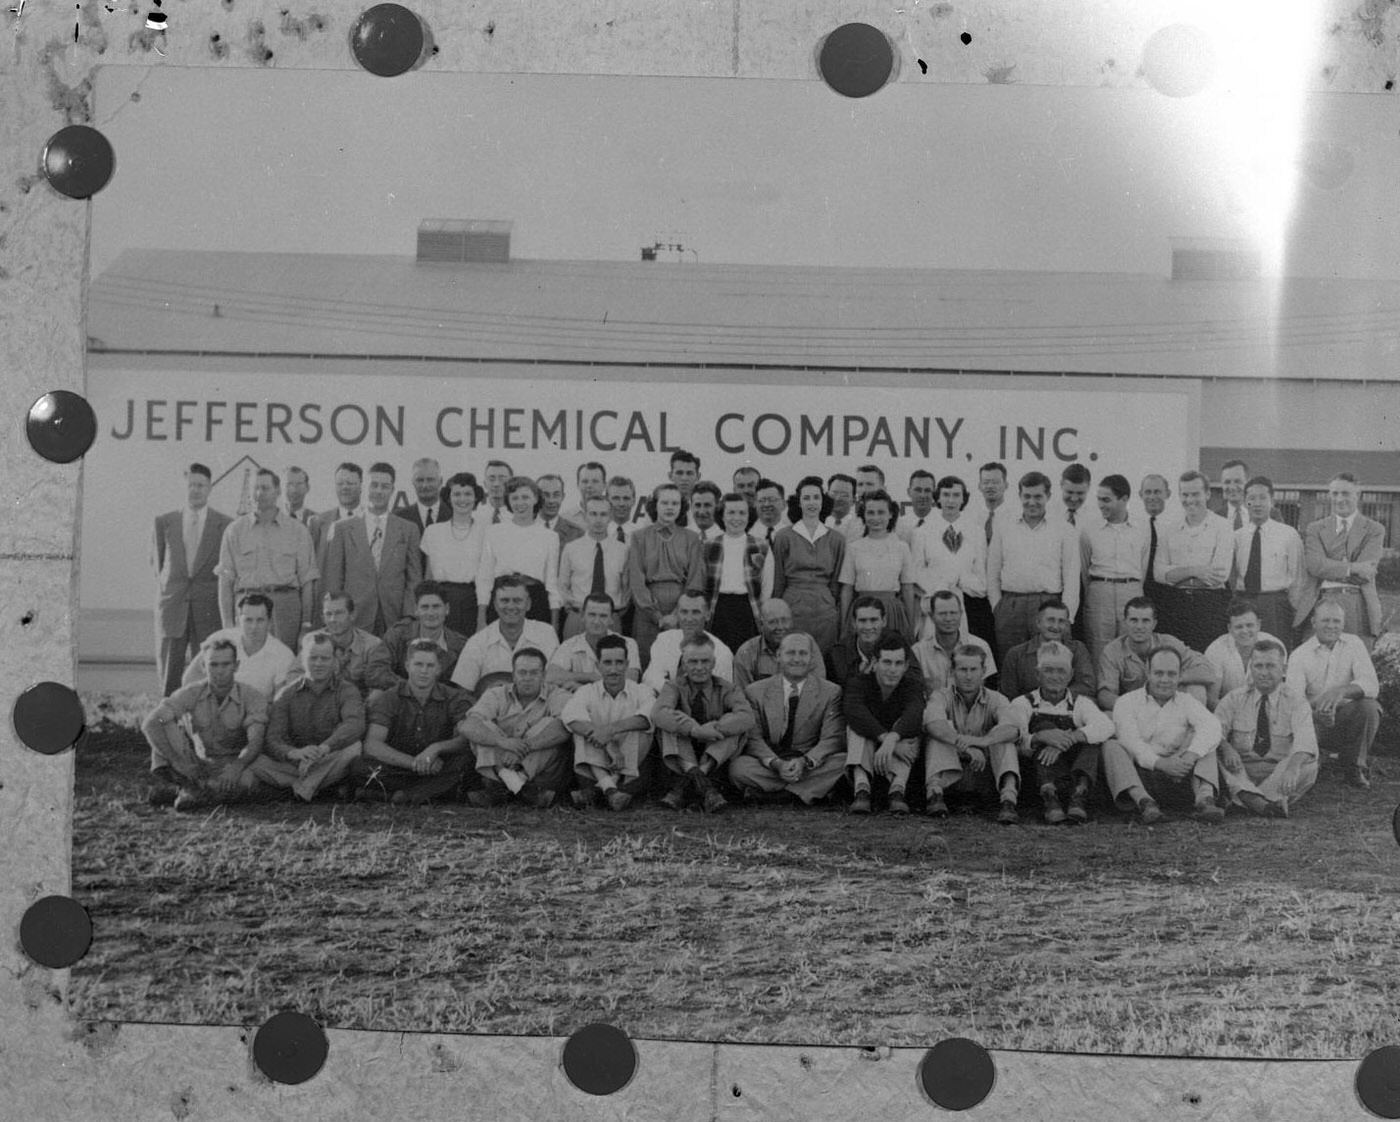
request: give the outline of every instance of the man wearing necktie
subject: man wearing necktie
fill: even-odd
[[[309,475],[303,467],[293,466],[286,469],[284,495],[287,501],[287,514],[309,528],[316,512],[305,506],[305,500],[309,490]]]
[[[356,604],[354,625],[380,637],[398,620],[416,613],[414,591],[421,578],[420,536],[416,526],[408,519],[391,516],[388,509],[395,485],[395,471],[389,463],[375,463],[368,472],[367,507],[362,515],[335,523],[328,530],[322,586],[325,593],[348,592]]]
[[[1093,667],[1097,667],[1105,647],[1123,631],[1123,612],[1129,601],[1143,594],[1143,579],[1150,549],[1149,535],[1141,520],[1129,514],[1130,483],[1125,476],[1113,474],[1104,477],[1097,490],[1098,518],[1084,518],[1080,539],[1084,585],[1083,628]]]
[[[1148,474],[1141,480],[1139,495],[1148,517],[1148,556],[1143,581],[1143,593],[1156,602],[1156,584],[1154,569],[1162,528],[1162,516],[1166,509],[1166,504],[1171,495],[1170,485],[1164,476],[1157,474]]]
[[[1306,576],[1304,568],[1302,539],[1296,530],[1272,518],[1273,484],[1266,476],[1255,476],[1245,487],[1245,502],[1249,522],[1234,532],[1234,566],[1232,588],[1249,596],[1255,606],[1261,630],[1275,637],[1288,646],[1293,633],[1293,621],[1297,604],[1301,599]]]
[[[895,535],[913,548],[912,540],[915,532],[930,524],[934,516],[936,481],[934,475],[925,469],[916,469],[910,476],[907,493],[910,503],[909,509],[899,517],[894,530]]]
[[[1300,643],[1309,635],[1308,618],[1318,600],[1324,594],[1340,602],[1345,614],[1344,631],[1361,637],[1368,649],[1383,625],[1382,608],[1374,580],[1384,547],[1385,527],[1359,512],[1360,485],[1355,475],[1341,471],[1329,483],[1328,496],[1331,514],[1308,525],[1303,533],[1305,580],[1294,619]]]
[[[1243,460],[1233,459],[1222,465],[1219,483],[1221,494],[1219,498],[1212,496],[1209,501],[1209,509],[1225,518],[1233,533],[1244,527],[1249,521],[1245,502],[1247,481],[1250,477],[1247,464]]]
[[[608,596],[621,612],[628,608],[629,600],[626,588],[627,545],[610,532],[610,506],[606,498],[590,497],[583,501],[585,533],[568,542],[561,551],[557,576],[558,590],[564,610],[561,638],[570,639],[584,630],[583,615],[584,600],[589,596]]]
[[[1249,683],[1225,694],[1214,712],[1222,727],[1224,739],[1218,752],[1225,789],[1233,803],[1266,817],[1288,817],[1290,804],[1294,805],[1313,785],[1318,775],[1318,745],[1308,701],[1284,684],[1284,669],[1287,655],[1280,641],[1261,638],[1255,645],[1249,661]]]
[[[187,501],[184,508],[159,516],[155,521],[152,555],[157,583],[156,621],[158,664],[163,696],[169,696],[179,689],[187,660],[195,657],[204,641],[221,626],[218,580],[215,570],[223,534],[232,518],[207,506],[211,483],[211,470],[201,463],[191,463],[185,474]]]
[[[790,632],[778,647],[779,674],[751,684],[745,692],[754,712],[756,724],[748,739],[743,753],[730,760],[729,777],[748,800],[795,798],[806,806],[828,794],[845,771],[845,724],[841,710],[841,688],[814,675],[812,651],[805,635]]]
[[[660,804],[671,809],[681,809],[690,798],[698,798],[707,814],[723,811],[728,803],[710,779],[740,751],[755,722],[753,710],[743,690],[714,674],[715,648],[706,636],[685,639],[682,649],[680,674],[663,685],[651,714],[652,725],[659,731],[662,761],[677,777]]]

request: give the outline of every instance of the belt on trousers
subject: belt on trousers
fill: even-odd
[[[298,591],[298,586],[294,585],[270,585],[268,586],[259,586],[242,588],[237,591],[236,595],[255,594],[266,594],[290,592]]]
[[[445,588],[468,588],[475,587],[475,582],[459,582],[442,580],[434,582]]]
[[[1088,579],[1093,582],[1116,584],[1130,584],[1141,583],[1140,578],[1112,578],[1097,576],[1092,576]]]
[[[1354,585],[1325,585],[1320,587],[1320,591],[1324,594],[1342,592],[1360,594],[1361,590],[1360,586]]]
[[[1200,588],[1190,587],[1186,588],[1176,587],[1174,592],[1187,595],[1212,594],[1217,594],[1227,593],[1229,590],[1222,588]]]
[[[1018,592],[1003,590],[1002,596],[1018,596],[1029,597],[1033,596],[1044,597],[1056,597],[1062,594],[1058,591],[1040,591]]]

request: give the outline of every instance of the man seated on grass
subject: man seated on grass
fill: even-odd
[[[984,687],[985,655],[982,648],[964,644],[954,653],[952,685],[931,693],[923,714],[923,727],[928,736],[925,761],[925,781],[928,800],[925,813],[932,817],[946,817],[949,812],[945,797],[947,791],[980,795],[995,792],[999,802],[998,822],[1007,826],[1018,822],[1017,803],[1020,779],[1017,745],[1021,730],[1008,700],[999,692]]]
[[[475,753],[476,769],[482,781],[481,789],[467,789],[467,801],[478,807],[502,805],[512,796],[539,809],[549,808],[568,783],[572,759],[562,715],[569,693],[545,682],[546,655],[537,648],[523,647],[513,654],[511,681],[488,688],[458,726]]]
[[[290,789],[295,796],[310,802],[320,790],[345,780],[354,759],[360,754],[366,726],[364,703],[358,688],[337,674],[338,659],[331,637],[323,631],[309,633],[302,641],[302,659],[305,676],[283,688],[272,703],[266,746],[266,761],[259,764],[258,777],[273,786]]]
[[[282,686],[303,672],[295,653],[271,633],[273,603],[270,597],[260,593],[245,593],[237,603],[237,626],[215,632],[205,641],[205,645],[216,639],[230,640],[237,645],[238,665],[234,680],[251,687],[269,701]],[[205,656],[202,650],[185,670],[181,684],[188,685],[204,681],[208,676]]]
[[[1318,746],[1308,700],[1283,683],[1287,655],[1281,641],[1261,637],[1254,642],[1248,665],[1250,682],[1227,693],[1214,712],[1223,729],[1224,739],[1218,751],[1224,787],[1233,802],[1263,816],[1288,817],[1290,806],[1314,785],[1318,772]]]
[[[1073,663],[1072,675],[1068,688],[1072,694],[1094,700],[1097,689],[1097,679],[1089,649],[1085,643],[1071,637],[1071,618],[1068,606],[1060,599],[1048,598],[1042,601],[1035,620],[1036,635],[1005,653],[1002,660],[999,685],[1004,697],[1013,698],[1032,691],[1039,686],[1037,652],[1042,645],[1052,642],[1062,644],[1071,652]]]
[[[336,675],[341,681],[350,682],[364,697],[372,688],[385,688],[392,684],[384,670],[390,662],[382,640],[369,631],[355,626],[355,600],[346,592],[328,593],[322,599],[323,633],[330,637],[337,664]],[[368,680],[377,666],[380,675],[374,683]]]
[[[1314,636],[1298,646],[1289,659],[1286,681],[1291,691],[1306,698],[1312,710],[1319,749],[1337,753],[1349,784],[1369,789],[1368,754],[1379,727],[1381,712],[1378,701],[1379,679],[1364,640],[1345,631],[1346,607],[1329,596],[1320,601],[1313,613]]]
[[[604,636],[620,634],[612,629],[616,614],[613,600],[606,593],[590,593],[584,599],[581,610],[582,630],[571,637],[563,640],[551,656],[547,668],[547,682],[572,692],[582,685],[598,681],[601,677],[597,660],[597,644]],[[625,636],[628,656],[628,678],[633,681],[641,680],[639,649],[634,639]]]
[[[597,654],[601,677],[598,682],[580,686],[565,705],[561,718],[574,738],[574,768],[579,786],[573,793],[574,804],[582,809],[603,802],[613,811],[623,811],[644,791],[649,774],[648,757],[652,742],[651,714],[657,695],[647,685],[628,680],[628,651],[622,636],[609,635],[599,640]]]
[[[1011,700],[1012,711],[1022,730],[1020,745],[1022,768],[1031,770],[1043,803],[1045,821],[1053,826],[1067,821],[1081,825],[1088,820],[1088,799],[1098,775],[1102,745],[1114,734],[1114,723],[1088,696],[1074,694],[1070,687],[1073,670],[1073,654],[1064,644],[1046,641],[1036,652],[1039,687]],[[1061,801],[1068,792],[1068,812]]]
[[[697,592],[683,592],[677,601],[674,614],[677,627],[660,632],[651,648],[648,664],[642,680],[653,692],[659,692],[666,682],[680,677],[681,649],[688,640],[704,637],[712,644],[715,654],[715,674],[727,681],[733,681],[733,653],[723,641],[706,630],[708,622],[708,606],[704,596]]]
[[[394,805],[419,805],[456,790],[472,763],[466,739],[456,728],[471,706],[471,695],[441,680],[443,649],[431,639],[415,639],[409,643],[405,679],[390,689],[377,691],[369,705],[363,755],[354,760],[349,774],[356,787],[357,798],[389,798]]]
[[[1209,693],[1217,683],[1218,673],[1202,654],[1190,649],[1175,636],[1157,633],[1157,613],[1152,601],[1145,596],[1129,599],[1124,608],[1125,633],[1110,641],[1104,648],[1099,665],[1097,700],[1103,710],[1111,713],[1119,697],[1143,688],[1147,681],[1147,658],[1154,650],[1166,648],[1176,652],[1182,663],[1178,688],[1203,704],[1207,703]]]
[[[875,663],[870,671],[849,678],[843,692],[843,709],[847,730],[847,764],[855,794],[849,811],[854,814],[869,814],[872,810],[872,779],[888,782],[887,806],[892,815],[908,815],[909,808],[905,797],[909,776],[921,746],[925,693],[922,678],[906,673],[913,656],[901,635],[889,631],[877,641]]]
[[[551,624],[526,617],[532,599],[525,578],[513,573],[506,573],[496,577],[492,592],[492,605],[498,618],[467,639],[450,678],[454,684],[481,698],[487,689],[511,681],[513,673],[513,657],[517,650],[532,648],[541,651],[547,659],[560,644]]]
[[[759,612],[759,635],[745,641],[734,653],[734,684],[744,690],[752,683],[781,673],[776,656],[782,640],[793,628],[792,610],[784,599],[773,597],[762,603]],[[827,677],[824,660],[814,641],[808,635],[808,642],[813,658],[813,672],[822,680]]]
[[[152,806],[174,805],[176,811],[186,811],[252,791],[257,785],[256,771],[250,766],[260,755],[268,720],[267,698],[236,680],[237,649],[232,639],[207,639],[202,655],[209,678],[182,687],[161,701],[141,725],[150,748],[152,785],[147,798]]]
[[[429,641],[439,648],[440,680],[447,683],[467,641],[466,636],[446,626],[448,607],[442,588],[436,581],[423,580],[414,588],[416,616],[402,618],[387,629],[381,641],[382,654],[372,660],[373,665],[367,679],[372,689],[388,689],[408,679],[407,662],[411,647],[417,641]]]
[[[668,681],[661,689],[651,715],[653,726],[658,730],[663,763],[678,776],[660,803],[669,809],[681,809],[689,798],[699,799],[707,813],[723,812],[728,803],[709,778],[740,751],[755,723],[753,711],[743,691],[714,673],[715,659],[714,645],[704,637],[687,639],[681,651],[681,681]]]
[[[1249,664],[1254,644],[1267,639],[1283,645],[1279,637],[1261,631],[1258,609],[1253,600],[1240,598],[1232,601],[1227,609],[1228,631],[1210,644],[1202,655],[1215,671],[1216,681],[1209,687],[1206,703],[1213,710],[1224,695],[1251,684]]]
[[[1103,745],[1103,761],[1107,783],[1117,806],[1135,805],[1145,826],[1161,820],[1163,816],[1153,793],[1163,794],[1177,784],[1189,784],[1198,821],[1217,824],[1225,815],[1216,802],[1219,767],[1217,750],[1222,734],[1220,723],[1199,700],[1179,688],[1182,669],[1181,655],[1173,648],[1160,648],[1147,657],[1147,685],[1120,697],[1112,710],[1116,737]]]
[[[913,647],[913,656],[924,678],[926,691],[946,689],[952,682],[952,659],[957,648],[963,644],[983,648],[985,655],[985,684],[995,689],[998,670],[992,651],[982,639],[965,632],[963,604],[956,592],[944,589],[934,593],[930,600],[929,617],[933,630]]]
[[[749,801],[792,797],[807,805],[828,795],[845,770],[845,723],[841,713],[841,687],[816,676],[810,638],[806,633],[792,632],[783,639],[779,649],[780,674],[751,684],[745,691],[755,715],[755,726],[747,740],[744,752],[730,761],[729,777]]]

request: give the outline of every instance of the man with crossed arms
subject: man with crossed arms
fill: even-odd
[[[663,763],[678,777],[660,803],[671,809],[681,809],[689,797],[699,798],[707,814],[723,811],[728,803],[709,778],[742,750],[747,735],[755,724],[753,710],[742,689],[715,674],[715,651],[713,642],[705,635],[687,637],[682,645],[680,674],[663,684],[651,714],[652,725],[659,731]]]

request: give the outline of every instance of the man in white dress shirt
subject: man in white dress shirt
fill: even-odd
[[[767,543],[771,548],[773,538],[777,531],[789,525],[786,515],[786,491],[782,483],[765,478],[759,481],[755,496],[757,520],[749,531],[756,540]]]
[[[1242,529],[1249,521],[1247,509],[1247,481],[1250,477],[1248,466],[1243,460],[1233,459],[1225,462],[1221,467],[1219,480],[1221,495],[1219,500],[1212,498],[1209,503],[1212,511],[1222,516],[1229,525],[1232,533]]]
[[[578,505],[565,513],[564,517],[581,528],[585,526],[586,513],[584,505],[589,498],[607,498],[607,477],[604,465],[595,461],[589,461],[579,465],[576,471],[576,484],[579,495]]]
[[[1178,689],[1182,660],[1177,650],[1161,647],[1148,657],[1146,686],[1119,697],[1112,710],[1116,736],[1103,746],[1103,763],[1106,780],[1116,804],[1137,806],[1144,826],[1162,820],[1162,812],[1152,793],[1163,794],[1171,784],[1189,783],[1197,820],[1216,824],[1224,819],[1224,810],[1216,803],[1219,780],[1218,746],[1222,735],[1221,724],[1199,701]]]
[[[606,498],[593,497],[585,500],[584,524],[586,533],[564,545],[559,562],[558,591],[565,613],[561,637],[568,640],[584,630],[583,611],[584,601],[590,594],[608,597],[621,611],[627,607],[626,579],[627,546],[609,533],[610,507]]]
[[[1165,528],[1159,522],[1159,545],[1154,562],[1159,628],[1180,638],[1190,649],[1202,651],[1225,631],[1229,593],[1226,586],[1234,557],[1234,537],[1228,521],[1207,509],[1208,481],[1200,471],[1188,471],[1178,478],[1182,515],[1165,519]]]
[[[270,699],[288,682],[302,674],[302,667],[293,651],[270,633],[273,603],[270,597],[259,593],[247,593],[238,600],[236,626],[213,633],[205,643],[206,650],[209,640],[222,639],[234,642],[238,650],[236,680],[255,689],[262,697]],[[207,679],[206,654],[203,648],[185,671],[181,685],[188,685]]]
[[[612,628],[616,617],[613,601],[606,595],[589,594],[584,599],[582,613],[582,631],[562,641],[549,658],[546,675],[549,683],[572,692],[582,685],[601,680],[597,659],[597,644],[604,636],[620,634]],[[634,639],[625,636],[628,658],[628,677],[637,682],[642,677],[638,647]]]
[[[1278,638],[1288,648],[1293,631],[1293,621],[1306,579],[1301,536],[1295,529],[1272,518],[1273,484],[1266,476],[1255,476],[1244,487],[1244,498],[1248,521],[1233,533],[1234,551],[1231,588],[1249,597],[1255,605],[1260,626],[1264,632]]]
[[[554,629],[546,623],[526,618],[530,600],[527,586],[518,575],[505,574],[495,579],[492,596],[497,619],[470,637],[464,647],[451,676],[452,683],[480,697],[487,688],[510,680],[516,649],[537,648],[548,658],[560,644]]]
[[[1254,647],[1261,641],[1281,643],[1279,638],[1261,630],[1258,610],[1252,598],[1242,597],[1231,601],[1228,610],[1228,632],[1214,641],[1202,653],[1205,660],[1216,672],[1218,680],[1210,685],[1207,692],[1207,705],[1214,711],[1220,699],[1234,690],[1248,686],[1250,681],[1249,663]]]
[[[676,680],[679,675],[682,650],[686,641],[706,637],[714,646],[715,664],[712,673],[728,681],[733,681],[733,651],[719,639],[705,630],[708,619],[706,600],[702,594],[685,591],[677,601],[675,611],[677,627],[660,633],[651,649],[650,659],[642,681],[658,694],[667,681]]]
[[[825,523],[831,528],[839,531],[849,541],[864,535],[864,526],[855,509],[856,480],[853,476],[843,473],[834,473],[827,479],[827,493],[832,499],[832,511]]]
[[[646,789],[653,740],[650,714],[657,696],[648,686],[627,679],[627,650],[621,636],[607,636],[598,643],[599,681],[578,687],[564,707],[561,719],[574,738],[574,766],[579,788],[573,792],[573,802],[582,809],[604,801],[610,810],[622,811]]]
[[[723,494],[717,484],[707,480],[702,480],[695,485],[691,492],[688,526],[700,535],[702,543],[722,537],[725,529],[716,520]]]
[[[924,469],[915,469],[910,476],[907,488],[909,508],[899,516],[893,532],[911,548],[914,530],[921,529],[933,519],[935,512],[936,479],[933,474]]]
[[[1295,650],[1288,660],[1287,683],[1292,691],[1304,697],[1312,708],[1319,749],[1338,754],[1346,777],[1353,786],[1369,789],[1368,755],[1378,729],[1381,713],[1377,699],[1380,681],[1362,638],[1344,631],[1346,609],[1333,599],[1323,598],[1312,613],[1314,635]]]
[[[1042,600],[1053,598],[1063,599],[1072,620],[1079,605],[1081,559],[1077,531],[1067,521],[1047,519],[1045,512],[1051,483],[1044,474],[1034,470],[1023,475],[1017,484],[1022,516],[1017,521],[995,525],[988,557],[987,575],[988,597],[995,619],[997,652],[1003,657],[1014,647],[1037,635],[1037,617]]]
[[[1147,530],[1140,520],[1129,515],[1128,507],[1132,487],[1125,476],[1113,474],[1104,477],[1097,490],[1098,518],[1081,517],[1080,541],[1084,596],[1083,616],[1085,639],[1096,669],[1106,645],[1123,632],[1124,610],[1128,601],[1142,595],[1148,548]]]

